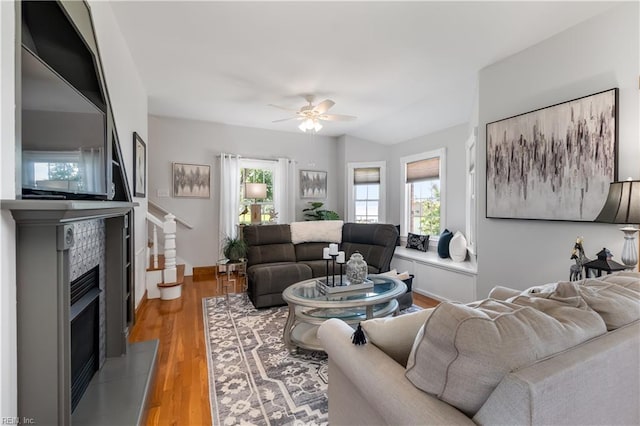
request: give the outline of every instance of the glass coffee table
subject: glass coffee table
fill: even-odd
[[[338,318],[350,324],[355,324],[366,319],[390,316],[398,312],[398,303],[396,298],[405,293],[407,288],[404,282],[391,277],[370,275],[368,278],[373,281],[374,286],[368,289],[326,294],[322,294],[316,287],[316,278],[296,283],[291,285],[285,289],[282,296],[289,306],[289,312],[283,335],[284,342],[289,352],[295,352],[297,348],[301,348],[313,350],[323,350],[316,333],[318,326],[328,319],[333,318]]]

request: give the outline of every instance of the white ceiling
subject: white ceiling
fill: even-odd
[[[288,117],[287,112],[268,106],[274,104],[297,109],[305,104],[302,94],[315,94],[317,101],[329,98],[337,102],[329,113],[355,115],[356,121],[326,123],[320,134],[336,136],[344,134],[382,143],[396,143],[469,121],[476,94],[476,76],[480,69],[615,6],[608,2],[270,2],[113,1],[112,7],[148,93],[150,114],[179,117],[275,130],[297,132],[297,121],[271,122]]]

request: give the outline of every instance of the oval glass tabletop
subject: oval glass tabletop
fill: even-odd
[[[406,286],[402,281],[388,277],[369,276],[368,278],[374,282],[372,288],[341,292],[337,293],[328,293],[324,294],[316,287],[317,279],[313,279],[297,283],[290,286],[283,292],[283,297],[285,301],[307,306],[324,307],[346,307],[350,305],[358,306],[374,304],[380,301],[387,301],[403,294],[406,290]]]

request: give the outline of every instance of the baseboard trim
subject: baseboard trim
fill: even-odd
[[[147,303],[148,299],[147,295],[147,291],[145,288],[145,290],[139,304],[138,305],[135,309],[135,317],[137,318],[139,315],[139,313],[143,305]]]
[[[194,282],[201,281],[214,280],[216,277],[216,266],[205,266],[201,267],[193,267],[192,276]]]

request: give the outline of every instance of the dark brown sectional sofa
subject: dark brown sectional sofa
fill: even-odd
[[[248,296],[256,308],[285,305],[282,294],[285,288],[292,284],[303,280],[326,275],[326,261],[322,259],[323,248],[328,246],[328,242],[305,242],[292,244],[290,225],[253,225],[244,228],[243,235],[248,247],[247,260]],[[369,273],[373,274],[389,271],[392,257],[395,249],[398,232],[395,226],[388,224],[367,224],[345,223],[342,228],[342,242],[339,249],[344,251],[347,259],[356,251],[360,252],[368,263]]]

